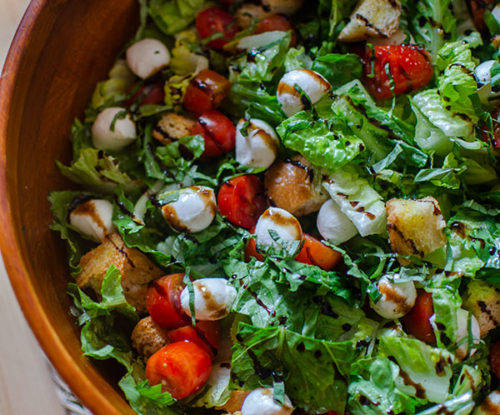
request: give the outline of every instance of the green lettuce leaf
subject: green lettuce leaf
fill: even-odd
[[[197,15],[205,6],[205,0],[151,0],[149,4],[149,13],[155,23],[161,31],[168,35],[172,35],[185,29],[194,21]]]
[[[364,147],[361,139],[354,136],[347,136],[339,131],[333,131],[322,120],[316,120],[311,111],[303,111],[287,119],[277,127],[277,131],[284,146],[300,153],[313,164],[324,168],[330,171],[333,171],[347,164],[363,151]]]
[[[330,175],[328,179],[323,182],[323,186],[330,196],[339,206],[342,212],[351,220],[358,230],[361,236],[377,234],[384,234],[386,231],[386,213],[385,204],[382,198],[370,185],[366,179],[360,177],[356,170],[352,168],[345,167]]]
[[[328,54],[319,57],[314,60],[311,69],[323,75],[330,83],[334,87],[339,87],[355,79],[360,79],[362,74],[362,64],[358,55],[352,54]]]
[[[411,387],[412,391],[411,395],[435,403],[444,403],[448,397],[448,393],[453,372],[452,367],[454,360],[454,356],[449,352],[443,349],[431,347],[418,340],[394,335],[384,335],[379,338],[379,355],[397,363],[400,369],[400,375],[406,385]]]
[[[311,412],[325,412],[331,409],[343,414],[347,397],[347,386],[345,376],[348,376],[350,365],[355,356],[352,342],[335,342],[310,338],[293,332],[283,327],[279,328],[259,328],[243,323],[239,323],[236,338],[237,343],[233,347],[232,370],[232,379],[247,388],[252,389],[262,386],[272,386],[275,381],[273,375],[278,378],[281,372],[286,394],[300,407]]]

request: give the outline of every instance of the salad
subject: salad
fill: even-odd
[[[500,6],[491,0],[252,0],[140,0],[140,26],[104,80],[98,84],[84,116],[74,122],[71,134],[73,157],[69,164],[57,162],[62,174],[80,186],[79,190],[53,191],[49,196],[54,221],[52,227],[66,242],[72,279],[67,288],[81,332],[82,354],[98,360],[115,359],[123,372],[119,385],[134,411],[143,415],[212,413],[283,415],[288,414],[371,415],[500,414],[500,189],[498,156],[500,152]]]

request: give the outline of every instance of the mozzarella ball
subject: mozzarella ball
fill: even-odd
[[[493,9],[491,12],[491,13],[493,16],[497,21],[500,25],[500,4],[497,4]]]
[[[136,140],[136,127],[134,122],[128,113],[124,118],[119,114],[127,111],[119,107],[110,107],[99,113],[92,127],[92,141],[95,148],[102,150],[118,151],[126,147]]]
[[[133,73],[142,79],[149,78],[164,68],[170,63],[170,54],[166,46],[161,42],[159,40],[147,38],[140,41],[134,44],[127,49],[126,54],[127,64]]]
[[[347,241],[358,234],[358,231],[350,219],[341,211],[339,206],[334,201],[330,199],[321,206],[317,218],[317,227],[319,232],[324,239],[328,240],[334,244],[337,245]]]
[[[492,391],[485,399],[479,407],[477,407],[473,413],[473,415],[496,415],[500,414],[500,391]]]
[[[205,229],[211,224],[215,217],[216,211],[216,201],[214,192],[211,188],[200,186],[191,186],[180,190],[178,199],[163,206],[162,211],[164,217],[168,224],[175,229],[181,232],[185,232],[194,233],[199,232]]]
[[[77,206],[70,214],[70,224],[74,227],[81,233],[91,238],[96,241],[102,241],[106,235],[112,232],[114,228],[112,223],[113,209],[113,205],[109,201],[100,199],[92,199]]]
[[[468,341],[469,333],[468,329],[469,313],[467,310],[461,308],[457,312],[457,343],[461,343],[455,352],[459,359],[464,359],[468,354],[469,346]],[[473,340],[473,344],[479,343],[480,335],[480,328],[477,319],[471,314],[470,326]],[[470,353],[471,355],[475,353],[476,349],[472,349]]]
[[[297,218],[285,210],[280,208],[272,207],[266,210],[259,218],[255,228],[256,241],[257,245],[279,247],[272,237],[269,231],[271,230],[275,231],[282,240],[286,242],[300,241],[303,238],[301,226]]]
[[[491,84],[491,69],[495,62],[494,60],[489,60],[482,63],[476,67],[475,72],[475,76],[478,86],[478,94],[480,99],[483,104],[488,105],[492,105],[497,104],[500,100],[500,91],[492,91]]]
[[[293,411],[293,407],[289,398],[285,394],[285,401],[283,407],[273,399],[273,390],[268,388],[258,388],[249,393],[245,399],[241,408],[241,415],[290,415]]]
[[[277,156],[279,148],[279,140],[277,135],[273,128],[267,123],[261,120],[255,119],[251,119],[247,128],[247,135],[245,136],[241,130],[245,123],[245,119],[238,122],[235,143],[235,157],[238,162],[243,165],[256,168],[262,168],[266,169],[271,166]]]
[[[226,279],[222,278],[203,278],[193,282],[194,294],[194,302],[195,316],[197,320],[206,321],[218,320],[227,316],[236,297],[237,293],[234,287],[230,285]],[[181,293],[181,305],[185,313],[191,316],[191,312],[189,304],[190,297],[188,287],[185,287]]]
[[[387,319],[395,319],[400,318],[407,314],[412,309],[415,304],[417,292],[413,281],[401,282],[393,282],[389,280],[387,276],[383,276],[377,284],[378,288],[382,295],[376,303],[370,300],[371,306],[374,311],[381,316]]]
[[[284,112],[289,117],[307,108],[301,98],[301,93],[294,86],[298,86],[309,98],[313,105],[316,103],[326,94],[331,90],[331,86],[327,80],[320,74],[311,70],[305,69],[298,69],[287,73],[282,78],[279,83],[277,91],[277,96],[278,100],[281,105]]]

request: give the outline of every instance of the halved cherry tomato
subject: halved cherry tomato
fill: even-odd
[[[169,332],[168,335],[169,342],[174,343],[180,341],[190,341],[202,347],[210,356],[212,360],[215,358],[220,342],[220,324],[216,321],[200,322],[202,321],[196,323],[196,327],[188,326],[178,328]]]
[[[252,256],[253,257],[260,261],[264,261],[264,256],[257,251],[255,238],[250,238],[248,241],[247,246],[245,249],[245,260],[248,262]],[[254,226],[250,231],[253,235],[255,231],[255,227]]]
[[[366,48],[363,82],[371,94],[378,100],[387,99],[392,97],[392,93],[398,95],[421,89],[430,82],[433,76],[433,69],[430,56],[423,48],[413,45],[382,45],[373,47],[374,55],[372,58],[372,48]],[[391,92],[391,81],[386,71],[387,64],[395,87]]]
[[[199,73],[190,83],[186,90],[184,97],[184,105],[187,110],[199,115],[210,110],[217,108],[228,94],[230,87],[230,83],[228,79],[216,72],[206,69]]]
[[[154,85],[143,85],[138,88],[137,92],[128,99],[125,103],[126,106],[130,106],[137,102],[139,106],[148,105],[157,105],[164,102],[165,94],[163,85],[156,84]],[[137,86],[135,85],[131,87],[129,92],[133,90]]]
[[[473,19],[475,25],[478,30],[482,31],[486,31],[487,27],[484,21],[484,15],[487,10],[491,10],[494,5],[495,1],[493,0],[471,0],[470,5],[471,12]]]
[[[265,211],[267,206],[264,186],[261,180],[255,175],[244,175],[233,178],[222,185],[218,194],[218,205],[221,215],[226,216],[231,223],[244,228],[249,229],[255,226],[260,215]]]
[[[295,259],[296,261],[304,263],[318,266],[324,270],[329,271],[333,269],[340,261],[342,257],[340,253],[325,245],[319,240],[308,234],[304,234],[304,243],[299,253]]]
[[[219,35],[220,37],[215,38],[208,43],[208,46],[215,49],[222,49],[226,43],[233,39],[238,31],[238,27],[235,19],[233,15],[221,9],[215,7],[211,7],[199,13],[196,19],[196,27],[201,39],[205,39]]]
[[[261,20],[257,26],[256,31],[257,34],[273,31],[291,31],[291,41],[290,46],[292,47],[296,45],[297,41],[296,33],[291,23],[285,16],[276,14],[275,15],[271,15]]]
[[[192,130],[192,134],[195,135],[199,134],[204,137],[205,149],[203,155],[205,158],[216,157],[234,149],[235,143],[236,129],[233,123],[223,114],[215,110],[211,110],[201,115]]]
[[[497,341],[492,347],[490,351],[490,358],[491,368],[496,377],[500,379],[500,341]]]
[[[419,291],[414,307],[403,319],[403,321],[406,332],[412,335],[418,339],[432,345],[436,344],[436,338],[429,318],[434,314],[433,305],[432,294],[424,291]]]
[[[167,275],[153,281],[147,291],[146,296],[146,307],[153,320],[162,327],[172,329],[184,326],[190,324],[190,319],[183,311],[180,304],[180,295],[184,287],[183,281],[184,273]]]
[[[210,375],[212,367],[212,362],[208,353],[201,347],[195,343],[188,341],[180,341],[165,346],[150,357],[147,362],[146,367],[146,378],[152,386],[162,384],[162,391],[168,392],[176,399],[182,399],[191,395],[200,389],[206,382]]]

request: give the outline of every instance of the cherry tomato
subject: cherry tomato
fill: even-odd
[[[500,341],[497,341],[492,347],[490,351],[490,358],[491,368],[496,377],[500,379]]]
[[[260,261],[264,261],[264,256],[258,252],[257,251],[255,238],[250,238],[248,241],[247,246],[245,249],[245,260],[248,262],[252,256],[253,257]],[[255,230],[255,228],[253,228],[249,231],[253,234]]]
[[[190,319],[183,311],[180,304],[180,295],[184,287],[183,280],[184,274],[180,273],[178,274],[173,274],[162,277],[153,281],[147,291],[146,296],[146,307],[153,320],[162,327],[172,329],[184,326],[190,324]]]
[[[292,47],[296,45],[297,41],[296,33],[291,23],[285,16],[276,14],[275,15],[271,15],[261,20],[257,26],[256,31],[257,34],[273,31],[291,31],[291,41],[290,46]]]
[[[403,321],[406,332],[412,335],[418,339],[432,345],[436,343],[435,335],[429,318],[434,314],[433,305],[432,294],[424,291],[419,291],[414,307],[403,319]]]
[[[383,46],[373,46],[374,56],[372,59],[372,49],[367,47],[366,50],[364,70],[364,84],[372,95],[378,100],[392,98],[391,81],[386,71],[387,64],[394,84],[394,94],[398,95],[421,89],[433,78],[433,69],[430,57],[427,51],[420,47],[412,45],[381,45]]]
[[[191,326],[187,326],[175,329],[168,333],[168,338],[171,343],[174,343],[180,341],[190,341],[202,347],[210,356],[212,360],[214,359],[220,342],[220,324],[216,321],[208,321],[206,322],[197,322],[195,327]]]
[[[215,49],[221,49],[231,40],[232,40],[238,31],[238,27],[235,19],[233,15],[221,9],[215,7],[211,7],[199,13],[196,19],[196,28],[202,40],[220,34],[218,37],[208,43],[208,46]]]
[[[137,92],[128,99],[125,103],[126,106],[130,106],[137,102],[139,106],[148,105],[157,105],[164,102],[165,96],[163,85],[156,84],[154,85],[143,85],[138,88]],[[131,87],[129,92],[136,88],[136,85]]]
[[[235,144],[236,128],[229,118],[217,111],[211,110],[201,115],[196,124],[192,130],[193,135],[201,134],[204,138],[205,146],[205,150],[203,154],[204,158],[216,157],[234,149]]]
[[[147,362],[146,367],[146,378],[152,386],[162,384],[162,391],[168,392],[176,399],[182,399],[191,395],[200,389],[205,384],[209,377],[212,367],[212,362],[208,353],[201,347],[195,343],[188,341],[180,341],[165,346],[150,357]]]
[[[261,180],[255,175],[244,175],[232,179],[223,184],[220,189],[218,195],[218,205],[221,215],[226,216],[231,223],[244,228],[249,229],[255,226],[260,215],[265,211],[267,206],[264,186]]]
[[[206,69],[199,73],[190,83],[186,90],[184,97],[184,105],[186,109],[198,115],[218,107],[227,95],[230,87],[230,83],[228,79],[216,72]]]
[[[487,27],[484,21],[484,15],[487,10],[491,10],[494,5],[494,0],[471,0],[470,5],[471,12],[473,19],[475,25],[478,30],[482,31],[486,31]]]
[[[304,234],[304,243],[299,253],[295,259],[296,261],[308,264],[316,265],[324,270],[329,271],[333,269],[340,261],[342,257],[340,253],[325,245],[319,240],[308,234]]]

